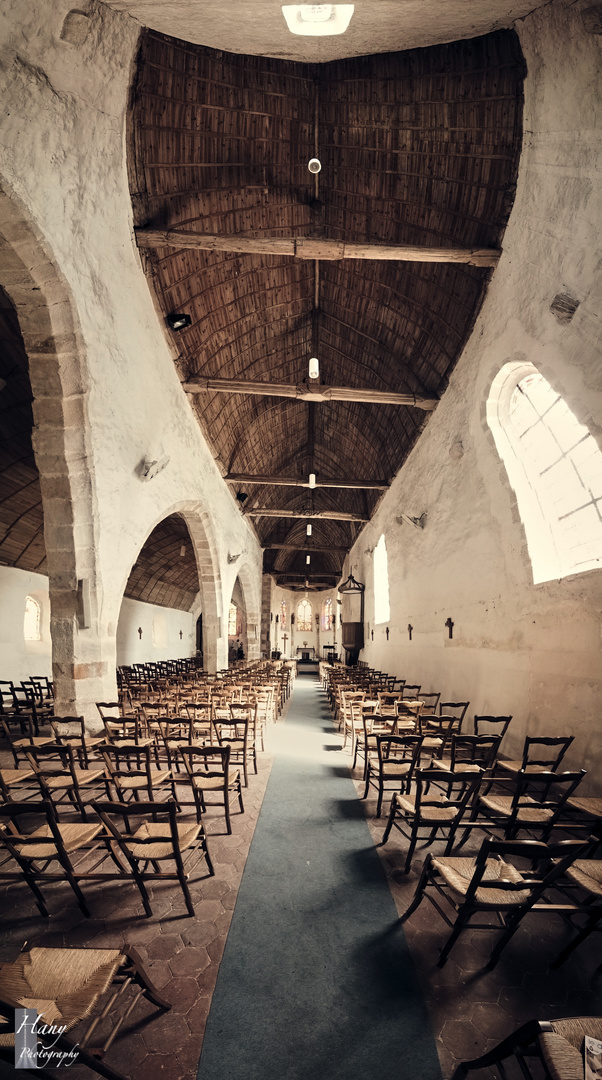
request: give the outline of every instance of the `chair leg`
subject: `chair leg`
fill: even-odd
[[[380,818],[381,814],[382,802],[384,794],[384,783],[379,775],[379,791],[378,795],[376,817]]]
[[[441,952],[437,965],[439,967],[443,967],[448,959],[450,952],[465,926],[471,913],[461,906],[451,933],[446,942]]]
[[[384,844],[387,842],[394,821],[396,809],[396,794],[394,794],[392,800],[388,819],[384,834],[381,843]]]
[[[489,1066],[498,1064],[506,1058],[511,1056],[518,1047],[525,1047],[535,1042],[543,1031],[551,1030],[550,1023],[531,1020],[520,1028],[490,1051],[478,1058],[460,1063],[452,1075],[451,1080],[463,1080],[468,1071],[485,1068]]]
[[[417,827],[415,824],[412,832],[404,869],[404,873],[409,873],[411,866],[412,859],[418,838]]]
[[[225,818],[226,819],[227,833],[230,835],[232,832],[230,817],[229,796],[229,792],[225,790],[224,796]],[[240,799],[240,792],[239,794],[239,801]]]
[[[590,917],[585,925],[572,941],[563,949],[550,966],[551,969],[556,969],[563,964],[568,957],[589,935],[595,928],[597,924],[602,918],[602,905],[596,909]]]
[[[406,911],[400,918],[400,922],[406,921],[417,909],[423,899],[425,889],[430,873],[432,861],[432,855],[430,852],[426,858],[420,878],[415,891],[414,897],[409,907]]]

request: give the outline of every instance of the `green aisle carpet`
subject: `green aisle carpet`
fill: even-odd
[[[336,746],[329,712],[316,677],[302,676],[296,681],[286,723],[271,731],[271,744],[277,743],[276,756],[247,862],[210,1011],[198,1074],[201,1080],[441,1080],[440,1069],[420,990],[401,928],[395,927],[396,910],[352,781]]]

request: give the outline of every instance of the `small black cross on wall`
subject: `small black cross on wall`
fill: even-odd
[[[389,635],[390,631],[388,626],[386,629],[386,639],[389,640]]]
[[[409,637],[410,642],[412,639],[413,626],[410,624],[408,624],[408,628],[407,626]]]
[[[138,632],[140,639],[142,638],[143,631],[141,627],[139,627],[137,632]]]
[[[452,639],[453,637],[453,630],[454,624],[450,616],[447,620],[446,619],[445,625],[448,629],[449,633],[449,638]]]
[[[181,630],[180,629],[179,634],[180,640],[182,640],[183,636],[183,631]]]

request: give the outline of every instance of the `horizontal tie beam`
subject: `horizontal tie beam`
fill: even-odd
[[[245,516],[256,517],[290,518],[293,519],[318,519],[346,521],[363,523],[369,520],[368,516],[338,511],[304,511],[268,508],[253,508],[244,511]]]
[[[232,235],[204,234],[182,229],[158,229],[146,227],[139,227],[135,230],[138,246],[142,248],[173,247],[229,253],[289,256],[309,260],[327,260],[331,261],[349,259],[468,264],[483,267],[496,266],[501,253],[498,249],[484,248],[427,247],[378,243],[362,243],[307,237],[253,237]]]
[[[341,401],[362,402],[372,404],[388,404],[398,406],[415,407],[427,411],[435,410],[439,399],[423,397],[419,395],[367,388],[355,388],[306,384],[270,383],[257,380],[241,380],[218,378],[202,378],[194,377],[183,383],[183,389],[190,394],[211,393],[224,393],[294,398],[298,400],[312,402]]]
[[[310,488],[309,482],[298,478],[266,475],[228,474],[223,478],[229,483],[242,483],[250,485],[261,485],[288,486]],[[338,479],[323,479],[317,478],[314,488],[337,488],[352,489],[387,490],[390,484],[384,482]]]

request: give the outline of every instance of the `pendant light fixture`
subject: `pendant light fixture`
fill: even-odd
[[[312,527],[311,523],[308,523],[306,527],[306,534],[309,538],[312,534]]]
[[[316,486],[316,474],[312,472],[309,475],[309,479],[308,484],[309,488],[313,490]]]
[[[319,379],[319,361],[317,357],[312,357],[309,361],[309,379]]]

